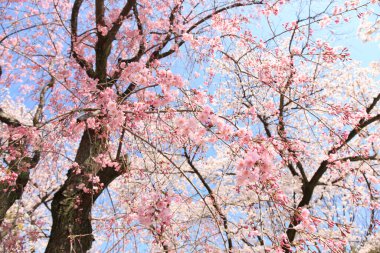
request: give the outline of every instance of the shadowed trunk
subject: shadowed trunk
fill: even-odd
[[[49,241],[46,250],[47,253],[60,252],[87,252],[91,247],[94,239],[92,234],[91,219],[91,209],[96,199],[107,186],[117,177],[122,174],[122,170],[117,170],[114,168],[103,168],[92,159],[107,151],[107,141],[108,137],[99,137],[103,134],[92,129],[88,129],[84,131],[76,156],[75,161],[79,166],[80,172],[75,171],[71,168],[68,172],[67,179],[62,187],[58,190],[54,196],[51,207],[53,223]],[[74,57],[81,67],[85,69],[90,78],[98,78],[98,88],[101,90],[107,86],[106,82],[107,70],[107,59],[110,52],[113,39],[109,38],[111,31],[107,36],[103,36],[100,32],[97,33],[98,39],[95,47],[96,57],[96,67],[94,72],[91,64],[87,62],[75,52],[74,43],[77,39],[77,31],[79,10],[83,2],[82,0],[76,0],[73,7],[71,20],[72,42],[72,49]],[[105,11],[104,0],[95,1],[96,26],[105,26],[104,13]],[[104,187],[95,191],[92,182],[90,182],[91,176],[98,176]],[[129,0],[127,4],[129,6],[133,1]],[[120,27],[122,25],[118,23],[111,30],[116,26]],[[126,15],[130,9],[128,6]]]
[[[92,159],[106,150],[106,138],[98,138],[101,134],[91,129],[87,129],[84,133],[81,140],[75,161],[77,162],[81,170],[80,174],[71,168],[68,173],[68,177],[64,184],[55,194],[51,206],[53,222],[50,238],[46,251],[50,253],[57,252],[87,252],[91,247],[93,240],[91,221],[91,210],[94,203],[105,187],[106,187],[117,177],[122,174],[122,170],[116,170],[112,167],[103,168]],[[99,177],[101,183],[105,186],[98,191],[94,191],[93,185],[89,180],[91,175]]]

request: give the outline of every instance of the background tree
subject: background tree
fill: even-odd
[[[2,251],[86,252],[91,249],[95,251],[234,252],[342,251],[358,245],[377,233],[378,188],[379,108],[380,93],[378,80],[379,64],[366,67],[349,59],[349,50],[324,39],[334,27],[343,26],[353,17],[376,17],[376,1],[323,2],[316,5],[312,2],[264,1],[135,1],[76,0],[72,1],[1,1],[0,15],[3,31],[0,38],[2,99],[0,114],[1,127],[0,214]],[[288,9],[297,6],[296,16]]]

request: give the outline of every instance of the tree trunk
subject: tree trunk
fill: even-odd
[[[68,177],[63,185],[55,194],[52,203],[51,208],[53,223],[49,241],[45,252],[86,252],[91,246],[93,240],[90,216],[91,208],[93,201],[92,194],[86,193],[77,187],[81,184],[83,184],[90,189],[93,188],[89,185],[87,173],[92,173],[95,165],[91,158],[102,152],[102,140],[96,137],[96,132],[90,128],[84,131],[77,153],[75,160],[80,167],[81,172],[77,174],[73,169],[68,170]]]
[[[54,196],[51,207],[53,223],[49,241],[46,250],[47,253],[63,252],[86,252],[91,248],[93,240],[91,221],[91,210],[93,205],[97,198],[108,185],[124,171],[123,169],[117,170],[112,167],[101,168],[93,159],[107,150],[106,143],[106,138],[98,138],[101,134],[92,129],[87,129],[83,135],[77,153],[75,160],[78,164],[81,170],[80,174],[71,168],[68,173],[68,177],[63,186],[58,190]],[[91,176],[98,176],[104,187],[97,191],[93,191],[93,185],[89,180]],[[90,191],[83,191],[83,186]]]
[[[49,242],[47,247],[46,252],[85,252],[90,249],[93,238],[92,237],[92,232],[90,216],[91,208],[93,200],[91,194],[87,194],[76,187],[82,182],[87,184],[84,176],[71,174],[65,183],[54,196],[51,208],[52,213],[53,223]]]

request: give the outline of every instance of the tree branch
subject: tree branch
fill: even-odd
[[[15,118],[5,112],[4,111],[1,107],[0,109],[0,122],[7,124],[9,126],[13,127],[17,127],[21,126],[21,123]]]
[[[92,78],[96,78],[95,72],[94,72],[92,64],[88,62],[81,56],[77,53],[75,49],[77,41],[78,18],[79,14],[80,8],[83,2],[83,0],[75,0],[72,10],[71,19],[71,52],[73,57],[76,61],[86,72],[88,76]]]
[[[187,162],[194,172],[198,177],[207,191],[212,201],[214,207],[218,213],[223,222],[223,224],[227,238],[229,252],[233,252],[233,245],[231,237],[229,235],[228,223],[227,218],[222,211],[219,206],[217,202],[214,194],[211,188],[195,166],[194,165],[187,152],[185,148],[184,151],[184,155],[187,161]]]

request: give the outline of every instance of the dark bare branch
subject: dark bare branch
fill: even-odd
[[[73,57],[76,61],[86,72],[89,77],[94,78],[96,77],[93,68],[92,64],[91,64],[85,60],[82,56],[77,53],[75,49],[77,41],[78,35],[77,36],[78,24],[78,19],[80,8],[83,2],[83,0],[75,0],[72,10],[71,19],[71,52]]]

